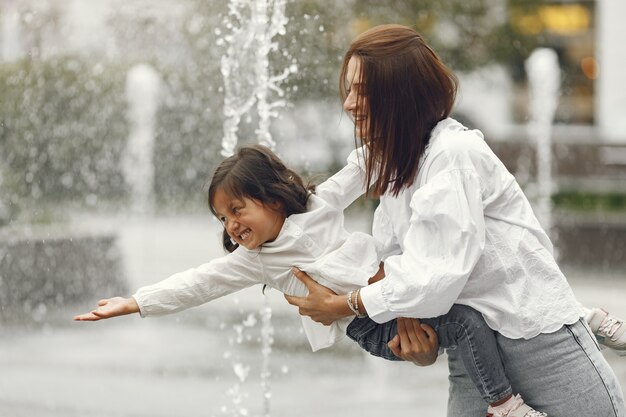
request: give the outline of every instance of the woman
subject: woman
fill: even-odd
[[[346,54],[340,78],[344,109],[354,117],[356,135],[370,148],[364,161],[367,174],[367,187],[382,197],[374,218],[373,231],[385,259],[385,279],[361,289],[349,304],[343,294],[337,295],[297,272],[310,291],[308,297],[287,297],[288,301],[300,308],[300,313],[325,324],[353,314],[352,306],[379,324],[399,317],[433,317],[447,312],[453,303],[468,305],[481,312],[488,325],[495,331],[505,368],[514,390],[521,393],[527,402],[551,416],[626,416],[621,388],[581,317],[581,310],[553,257],[551,243],[535,217],[527,200],[513,177],[486,145],[480,132],[469,130],[449,117],[455,98],[457,79],[416,32],[408,27],[384,24],[357,36]],[[449,416],[485,416],[485,407],[454,350],[449,350],[450,383]],[[432,361],[434,343],[417,323],[402,321],[402,328],[389,345],[401,357],[425,363]]]

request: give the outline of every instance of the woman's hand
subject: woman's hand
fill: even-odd
[[[379,281],[385,277],[384,264],[384,262],[380,262],[379,267],[379,269],[375,275],[371,277],[368,281],[368,285],[372,285],[371,284]]]
[[[292,271],[297,278],[304,283],[308,290],[308,296],[301,297],[285,295],[285,297],[290,304],[298,307],[301,315],[308,316],[315,321],[328,326],[338,319],[352,315],[352,313],[349,309],[345,296],[338,295],[328,288],[323,286],[315,281],[304,272],[294,267]]]
[[[410,361],[419,366],[427,366],[432,364],[436,361],[438,354],[438,338],[436,333],[433,328],[428,325],[420,323],[418,319],[404,318],[397,318],[397,334],[388,344],[389,347],[396,356],[406,361]]]
[[[98,302],[98,308],[88,313],[78,315],[74,317],[74,321],[96,321],[123,315],[131,314],[139,312],[139,306],[133,297],[128,298],[118,297],[107,299],[103,299]]]

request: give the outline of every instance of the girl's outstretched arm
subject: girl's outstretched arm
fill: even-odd
[[[78,315],[74,317],[74,321],[97,321],[102,319],[106,319],[119,316],[131,314],[139,312],[139,306],[133,297],[126,298],[120,297],[115,297],[107,299],[103,299],[98,302],[98,307],[90,312]]]

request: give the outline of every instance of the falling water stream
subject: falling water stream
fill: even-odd
[[[227,156],[232,154],[237,143],[237,133],[242,116],[248,114],[255,106],[259,118],[258,127],[255,131],[259,142],[271,148],[275,146],[270,130],[270,119],[277,116],[277,109],[285,106],[284,91],[280,86],[290,74],[298,69],[293,65],[273,75],[269,59],[270,54],[278,49],[278,44],[275,37],[285,35],[285,26],[288,20],[285,15],[286,0],[229,0],[228,14],[224,19],[225,32],[218,42],[222,45],[226,44],[226,52],[222,58],[220,66],[224,81],[225,94],[223,111],[225,117],[223,126],[224,134],[222,145],[222,155]],[[272,101],[272,94],[279,97]],[[222,35],[221,31],[217,30],[218,34]]]
[[[278,49],[278,44],[275,37],[285,35],[285,26],[288,20],[285,14],[286,0],[229,0],[228,12],[223,21],[224,33],[219,29],[215,30],[220,37],[217,44],[226,47],[226,51],[221,60],[220,67],[224,82],[224,112],[222,152],[223,157],[232,155],[237,144],[239,124],[244,116],[255,110],[258,117],[258,126],[255,131],[258,142],[274,150],[275,144],[270,131],[271,118],[277,117],[277,109],[285,106],[284,91],[280,86],[297,68],[293,65],[274,74],[270,64],[270,54]],[[270,358],[274,333],[271,321],[272,311],[266,296],[265,304],[259,313],[261,320],[261,346],[262,360],[261,364],[262,416],[270,417],[271,383]],[[239,380],[229,391],[232,402],[232,415],[237,416],[247,415],[247,411],[241,407],[242,394],[240,385],[247,377],[249,367],[234,361],[233,369]],[[240,334],[250,323],[250,316],[236,329]]]
[[[552,128],[558,101],[560,85],[560,69],[557,55],[554,50],[547,48],[539,48],[532,53],[525,63],[530,89],[530,112],[529,137],[534,138],[537,157],[537,186],[536,205],[538,217],[549,236],[553,232],[552,209],[551,197],[554,191],[552,164]]]
[[[130,191],[132,212],[136,214],[148,214],[153,211],[154,199],[154,178],[155,174],[154,161],[154,151],[156,114],[159,103],[160,81],[159,75],[153,67],[145,64],[138,64],[129,70],[126,81],[126,93],[128,105],[127,117],[131,128],[123,164],[124,176]]]

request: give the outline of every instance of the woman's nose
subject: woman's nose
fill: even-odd
[[[346,112],[351,112],[355,109],[356,105],[356,95],[352,92],[350,92],[346,98],[344,102],[343,107]]]

